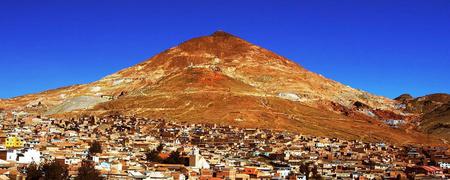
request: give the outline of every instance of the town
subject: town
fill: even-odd
[[[0,142],[0,179],[31,179],[40,173],[46,174],[46,179],[50,179],[46,173],[39,171],[44,163],[46,167],[61,166],[67,175],[61,179],[76,179],[88,171],[97,175],[96,179],[172,179],[176,180],[189,179],[209,180],[222,179],[239,180],[262,179],[439,179],[449,178],[450,154],[448,147],[395,146],[384,142],[363,142],[355,140],[349,141],[336,138],[317,137],[284,131],[276,131],[252,128],[242,128],[213,124],[191,124],[164,120],[122,116],[121,115],[100,117],[88,116],[79,118],[59,119],[28,115],[24,113],[0,114],[1,127]]]

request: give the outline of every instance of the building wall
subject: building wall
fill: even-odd
[[[22,138],[18,137],[8,137],[5,142],[5,147],[8,148],[19,148],[24,147],[24,140],[23,142]]]

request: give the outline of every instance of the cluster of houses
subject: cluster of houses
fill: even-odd
[[[397,146],[381,142],[375,143],[303,135],[290,132],[235,127],[212,124],[192,124],[180,122],[171,122],[160,119],[151,119],[121,116],[87,117],[72,119],[59,119],[25,116],[19,118],[13,117],[0,119],[0,178],[19,179],[26,177],[24,170],[31,163],[37,164],[48,161],[56,161],[68,165],[71,177],[76,177],[83,160],[89,158],[95,162],[95,167],[107,179],[198,179],[202,180],[229,179],[247,180],[254,179],[306,179],[310,178],[341,179],[449,178],[450,150],[446,147]],[[159,159],[168,159],[175,151],[183,161],[176,163],[166,163],[149,160],[148,153],[159,147],[163,148],[158,154]],[[88,149],[94,141],[101,143],[102,152],[89,157]]]

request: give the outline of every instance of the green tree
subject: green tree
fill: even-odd
[[[102,147],[100,142],[96,141],[94,141],[90,146],[89,150],[89,154],[92,155],[98,153],[102,153]]]
[[[68,180],[69,178],[69,173],[67,165],[59,163],[55,162],[57,161],[51,161],[53,162],[44,163],[46,164],[42,165],[42,171],[44,175],[44,179],[47,180]]]
[[[100,180],[104,179],[99,175],[101,175],[99,171],[95,169],[95,166],[93,162],[91,161],[84,160],[81,164],[81,166],[78,170],[78,176],[74,179],[77,180]]]

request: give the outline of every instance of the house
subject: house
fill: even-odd
[[[149,179],[150,178],[146,178],[148,177],[140,172],[136,171],[130,171],[129,170],[128,175],[134,179],[147,179],[145,178]]]
[[[1,159],[0,160],[0,170],[8,170],[10,168],[14,166],[14,164],[5,160]]]
[[[235,179],[236,174],[236,170],[234,169],[233,169],[228,168],[224,169],[220,171],[216,172],[216,177],[226,179]]]
[[[450,169],[450,163],[448,162],[438,162],[438,163],[440,167],[440,168],[445,169]]]
[[[246,174],[236,174],[235,179],[236,180],[250,180],[250,175]]]
[[[407,173],[423,174],[428,175],[439,176],[443,175],[443,170],[440,168],[432,166],[415,166],[413,167],[408,167],[406,170]]]
[[[277,167],[276,170],[276,172],[279,176],[280,177],[283,179],[286,179],[289,175],[291,171],[291,168],[289,167]]]
[[[299,175],[292,175],[287,178],[287,179],[292,180],[306,180],[306,176],[302,174],[297,174]]]
[[[6,152],[6,161],[10,161],[15,162],[22,164],[29,164],[33,162],[37,164],[39,164],[41,161],[41,154],[39,151],[32,149],[28,149],[24,151],[14,150],[10,150]]]
[[[6,140],[8,137],[7,138],[6,134],[2,133],[0,133],[0,144],[5,144]]]
[[[198,148],[194,148],[194,151],[193,149],[192,153],[189,158],[189,166],[191,166],[198,169],[209,169],[210,167],[209,163],[206,161],[204,157],[200,155],[199,150]]]
[[[66,162],[63,162],[67,165],[74,165],[78,164],[82,162],[82,160],[78,158],[65,158],[64,161]]]
[[[259,172],[257,168],[255,167],[245,167],[243,171],[243,174],[245,174],[249,175],[250,178],[257,178],[258,172]],[[238,175],[236,175],[236,178],[238,178]]]
[[[8,148],[20,148],[24,147],[25,142],[24,142],[22,138],[14,136],[6,138],[5,143],[5,147]]]
[[[162,172],[156,171],[150,171],[152,172],[147,172],[145,176],[146,176],[145,180],[152,180],[156,179],[165,180],[174,180],[174,178],[172,176]],[[139,178],[139,176],[133,175],[135,176],[131,176],[134,178]]]

